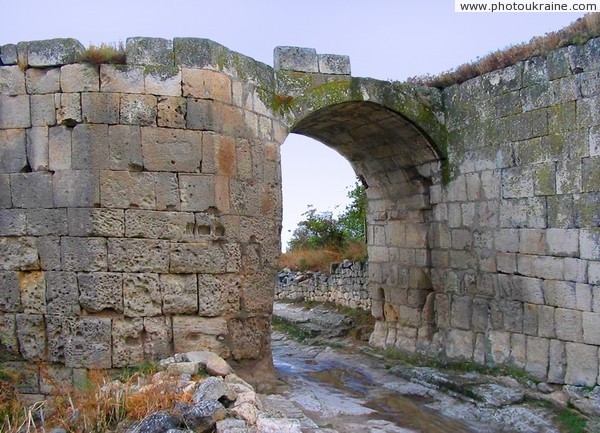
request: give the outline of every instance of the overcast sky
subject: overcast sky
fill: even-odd
[[[6,1],[1,5],[0,44],[60,37],[74,37],[85,45],[123,41],[132,36],[209,38],[245,55],[271,65],[273,48],[280,45],[311,47],[319,52],[350,55],[353,75],[389,80],[401,80],[414,75],[441,72],[500,48],[525,41],[563,27],[578,18],[582,14],[550,13],[458,14],[454,12],[454,0],[306,0],[300,1],[228,0],[110,0],[96,1],[32,0]],[[323,211],[346,204],[346,189],[354,182],[354,175],[349,165],[342,157],[322,144],[303,137],[291,135],[282,148],[284,211],[283,246],[309,203]]]

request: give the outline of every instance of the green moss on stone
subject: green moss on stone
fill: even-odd
[[[144,75],[151,75],[158,78],[163,81],[178,75],[180,71],[179,67],[175,66],[151,65],[145,65],[143,71]]]

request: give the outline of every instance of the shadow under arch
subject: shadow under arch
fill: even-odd
[[[442,156],[426,133],[403,115],[380,104],[368,101],[347,101],[323,107],[305,115],[291,127],[290,132],[311,137],[334,149],[348,160],[366,188],[367,202],[367,239],[369,258],[369,288],[372,300],[372,312],[377,321],[375,331],[371,337],[371,344],[378,347],[393,347],[406,352],[428,351],[435,330],[434,315],[434,298],[430,275],[431,260],[428,234],[432,218],[429,191],[432,184],[441,182]]]

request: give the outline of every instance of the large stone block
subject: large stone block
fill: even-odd
[[[0,237],[0,270],[40,270],[40,264],[37,247],[36,238],[30,237]]]
[[[549,305],[563,308],[576,309],[576,301],[575,284],[569,282],[553,280],[545,280],[543,284],[545,303]]]
[[[46,310],[49,315],[78,316],[81,312],[79,302],[79,293],[76,274],[72,272],[63,272],[51,271],[46,273]]]
[[[195,217],[193,213],[181,212],[169,212],[134,210],[127,210],[125,213],[125,220],[126,226],[125,235],[128,237],[158,239],[170,239],[180,241],[192,241],[195,237]]]
[[[61,249],[63,270],[68,271],[90,272],[107,271],[108,266],[107,261],[107,241],[103,238],[94,238],[88,237],[84,238],[74,237],[63,237],[61,241]]]
[[[57,123],[66,126],[71,127],[83,121],[81,110],[81,100],[80,93],[62,93],[55,96],[59,101],[57,113]]]
[[[108,267],[110,271],[119,272],[150,272],[169,273],[169,242],[162,240],[114,239],[108,239]]]
[[[204,99],[216,100],[228,103],[232,102],[232,94],[231,79],[223,73],[204,69],[190,69],[184,68],[182,71],[182,84],[183,96]]]
[[[27,234],[35,236],[44,236],[55,235],[60,236],[68,234],[67,214],[66,209],[29,209],[27,212]]]
[[[555,311],[555,316],[556,336],[559,340],[574,342],[583,342],[582,312],[575,310],[557,308]]]
[[[99,73],[98,66],[84,63],[61,66],[60,71],[60,86],[62,91],[67,93],[76,92],[98,92],[100,88]]]
[[[500,226],[504,228],[546,228],[546,202],[545,198],[535,197],[531,198],[505,199],[500,202]]]
[[[181,274],[177,275],[169,274],[160,275],[160,287],[163,298],[163,314],[194,314],[198,312],[198,297],[197,278],[195,274]]]
[[[46,354],[45,324],[43,315],[27,314],[16,314],[16,328],[20,354],[26,359],[30,361],[40,361],[45,360]]]
[[[187,102],[185,98],[174,96],[164,96],[158,98],[157,109],[157,123],[159,127],[176,128],[184,129],[186,125]]]
[[[113,319],[112,324],[112,366],[116,368],[136,366],[141,364],[144,360],[144,319],[140,318],[134,319]]]
[[[1,46],[0,47],[0,62],[4,65],[17,65],[17,46],[14,44],[6,44]]]
[[[154,68],[146,66],[145,69],[145,85],[147,93],[159,96],[181,96],[182,92],[182,76],[181,69],[178,67],[169,68],[159,67]]]
[[[10,314],[0,313],[0,343],[5,350],[12,354],[17,355],[19,350],[18,341],[16,331],[16,314]],[[2,278],[0,275],[0,280]]]
[[[582,386],[593,386],[596,384],[598,375],[598,348],[597,346],[566,342],[566,349],[567,366],[564,381],[567,384]]]
[[[155,182],[155,174],[146,172],[107,171],[102,171],[100,175],[100,181],[101,203],[103,208],[126,208],[155,209],[156,205]]]
[[[171,318],[169,315],[165,317],[148,317],[144,318],[144,329],[145,333],[144,350],[144,359],[151,360],[157,360],[166,358],[168,356],[172,355],[172,345],[173,339]]]
[[[0,95],[0,129],[21,128],[27,128],[31,126],[29,96],[25,95],[13,96]]]
[[[0,173],[21,173],[28,165],[26,151],[26,137],[25,130],[21,129],[9,129],[7,130],[0,130]]]
[[[22,95],[26,93],[25,84],[25,75],[19,66],[0,66],[0,94],[12,96],[18,95]]]
[[[30,68],[26,70],[26,86],[28,94],[43,94],[56,93],[60,91],[60,68],[42,69],[38,69]]]
[[[315,73],[319,72],[317,54],[315,49],[307,48],[283,46],[279,46],[274,49],[274,69],[290,70],[294,71]]]
[[[27,49],[27,60],[29,65],[33,67],[44,67],[62,65],[75,63],[84,50],[83,45],[77,40],[68,38],[62,39],[55,39],[35,41],[28,42]]]
[[[548,382],[561,384],[564,383],[564,379],[566,370],[566,347],[564,342],[556,340],[550,340],[549,355]]]
[[[580,257],[583,259],[600,260],[600,228],[594,228],[592,229],[584,229],[580,230],[579,238],[580,246]]]
[[[91,93],[85,92],[81,94],[82,116],[86,123],[97,123],[113,125],[119,123],[119,115],[120,93],[99,93],[93,92]]]
[[[18,275],[16,272],[0,272],[0,312],[5,313],[11,313],[22,312],[22,307],[21,303],[20,290]]]
[[[61,270],[62,265],[61,264],[60,237],[56,236],[37,237],[37,246],[42,270]]]
[[[104,311],[110,312],[123,313],[123,277],[121,273],[113,273],[96,272],[92,273],[79,273],[77,277],[79,288],[79,302],[81,306],[86,312],[93,313]]]
[[[547,339],[528,336],[527,339],[527,362],[525,368],[526,371],[534,377],[540,380],[546,380],[547,376],[549,357],[549,340]]]
[[[119,170],[140,171],[144,165],[141,147],[141,131],[139,126],[131,125],[115,125],[109,126],[108,135],[108,160],[104,163],[108,169],[115,170]]]
[[[173,316],[173,327],[174,349],[175,353],[179,353],[202,350],[212,351],[224,358],[229,357],[230,351],[226,343],[229,333],[227,325],[227,321],[223,318],[206,318],[190,316]]]
[[[78,237],[89,236],[120,237],[124,236],[125,226],[124,210],[114,209],[73,208],[68,208],[68,219],[69,235]]]
[[[130,273],[124,274],[123,285],[124,316],[128,317],[144,317],[161,315],[162,310],[162,295],[160,288],[159,276],[157,274],[143,273]]]
[[[45,125],[40,127],[34,127],[27,130],[26,140],[27,158],[29,167],[33,171],[44,171],[48,170],[49,162],[49,153],[48,142],[49,144],[48,129]]]
[[[227,316],[236,314],[240,309],[240,296],[242,285],[241,276],[230,274],[225,275],[203,274],[198,274],[198,302],[199,308],[198,315],[206,317]]]
[[[181,207],[180,202],[180,194],[177,174],[172,173],[155,173],[156,208],[156,210],[178,211]]]
[[[582,312],[583,324],[583,342],[587,344],[600,345],[600,314],[596,313],[586,312]]]
[[[143,68],[142,67],[126,65],[116,65],[102,64],[100,67],[100,88],[102,92],[129,93],[144,93],[145,90]]]
[[[21,236],[27,234],[27,214],[25,210],[21,209],[0,209],[0,236]]]
[[[270,323],[269,319],[265,317],[252,317],[244,319],[236,319],[229,321],[228,326],[232,349],[231,353],[233,358],[237,360],[244,359],[259,359],[265,355],[270,356],[268,351],[269,345],[269,341],[268,337],[269,333]]]
[[[157,98],[153,95],[127,94],[122,94],[120,101],[120,123],[122,124],[148,126],[156,125],[157,111]]]
[[[351,69],[350,60],[349,56],[344,55],[326,54],[318,54],[318,68],[320,73],[327,74],[336,74],[351,75]]]
[[[471,360],[473,356],[473,352],[474,336],[472,331],[452,329],[448,331],[446,343],[446,355],[452,359]]]
[[[83,170],[107,168],[108,152],[108,125],[98,125],[84,124],[73,127],[72,140],[72,161],[71,168],[75,170]]]
[[[30,95],[30,102],[31,126],[52,126],[56,124],[56,117],[55,100],[54,95],[50,94],[44,95]]]
[[[231,266],[235,265],[239,266],[240,256],[234,252],[228,251],[227,246],[219,243],[205,241],[207,242],[181,243],[171,243],[170,250],[170,272],[175,273],[198,273],[217,274],[231,272]]]
[[[169,128],[142,128],[142,150],[145,169],[151,171],[184,172],[199,173],[202,165],[202,132],[198,131],[167,129]]]
[[[204,211],[215,205],[215,196],[214,177],[209,175],[187,175],[183,174],[179,176],[179,185],[181,197],[181,209],[184,211]]]
[[[488,335],[488,354],[485,358],[491,361],[492,365],[504,364],[509,360],[510,354],[510,333],[501,331],[490,331]]]
[[[48,136],[49,170],[53,171],[64,170],[70,170],[72,161],[72,129],[62,125],[49,128]]]
[[[126,39],[126,51],[127,63],[134,65],[148,65],[173,66],[174,62],[173,41],[169,39],[144,37],[135,37]]]

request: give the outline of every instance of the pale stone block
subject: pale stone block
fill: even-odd
[[[72,129],[65,126],[55,126],[48,129],[48,146],[49,170],[53,171],[66,170],[70,170],[72,161]]]
[[[145,169],[152,171],[185,172],[200,173],[202,157],[202,134],[200,131],[180,130],[162,128],[141,128],[142,144],[142,150]]]
[[[545,303],[548,305],[571,309],[576,309],[576,301],[575,284],[570,282],[551,280],[545,280],[543,284]]]
[[[144,93],[145,91],[143,68],[141,67],[126,65],[116,65],[102,64],[100,67],[100,88],[102,92],[129,93]]]
[[[559,280],[563,279],[564,273],[564,259],[548,256],[531,256],[532,264],[532,276],[540,278]]]
[[[81,92],[98,92],[100,89],[100,83],[98,67],[99,66],[83,63],[62,66],[60,69],[60,85],[62,92],[70,93]]]
[[[576,256],[579,251],[579,230],[567,229],[554,229],[550,228],[546,230],[546,239],[549,253],[556,256]]]
[[[144,344],[144,359],[155,360],[163,359],[171,355],[172,355],[172,328],[171,317],[144,317],[144,330],[146,334]]]
[[[116,368],[135,366],[141,364],[144,360],[144,343],[143,339],[144,327],[144,319],[140,318],[130,319],[125,318],[123,319],[113,319],[112,324],[112,366]]]
[[[467,296],[459,297],[452,296],[451,313],[451,327],[456,328],[467,330],[471,329],[470,328],[470,321],[472,313],[471,312],[472,302],[471,297]]]
[[[0,311],[3,313],[13,312],[11,313],[22,312],[22,308],[18,275],[16,272],[0,272]]]
[[[240,308],[240,295],[242,284],[239,276],[235,275],[226,275],[198,274],[198,292],[199,308],[198,315],[206,317],[224,316],[237,313]]]
[[[545,198],[535,197],[531,198],[527,198],[505,199],[500,202],[500,227],[513,228],[546,228],[546,202]]]
[[[583,320],[583,342],[587,344],[600,345],[600,313],[582,312]]]
[[[28,166],[26,150],[26,134],[24,129],[8,129],[6,130],[0,130],[0,173],[19,173],[25,170]]]
[[[57,123],[63,125],[71,127],[83,122],[81,106],[81,98],[79,93],[62,93],[57,95],[60,100],[56,115]]]
[[[31,95],[30,98],[31,122],[32,126],[52,126],[56,124],[56,117],[55,100],[54,95],[50,94],[44,95]]]
[[[349,56],[344,55],[328,54],[318,54],[318,66],[319,72],[323,74],[327,74],[350,75],[351,73],[350,60]]]
[[[79,294],[76,274],[72,272],[61,272],[51,271],[46,273],[46,307],[48,315],[73,316],[78,316],[81,312],[78,298]]]
[[[163,96],[158,98],[157,109],[157,123],[159,127],[176,128],[184,129],[186,125],[187,103],[185,98],[173,96]]]
[[[105,164],[107,169],[116,170],[141,171],[144,164],[141,148],[141,130],[139,126],[131,125],[111,125],[108,129],[108,151],[107,160]]]
[[[183,175],[179,175],[179,185],[181,197],[181,209],[184,211],[203,211],[215,205],[215,198],[214,181],[213,176],[207,175]]]
[[[0,270],[39,270],[40,266],[36,242],[36,238],[30,237],[0,237]]]
[[[169,211],[180,210],[180,194],[177,174],[172,173],[155,173],[156,206],[156,210],[165,210]]]
[[[43,94],[56,93],[60,91],[60,68],[42,69],[28,68],[26,71],[26,86],[28,94]]]
[[[12,96],[23,95],[26,93],[25,82],[25,75],[19,66],[0,66],[0,94]]]
[[[558,308],[555,311],[555,315],[556,337],[561,340],[575,342],[582,342],[583,338],[582,321],[582,315],[581,311]]]
[[[53,189],[54,205],[58,207],[66,207],[70,208],[81,207],[92,207],[100,202],[99,197],[99,189],[98,181],[93,172],[86,170],[66,170],[64,171],[56,171],[52,177],[53,183]]]
[[[108,154],[108,125],[103,125],[82,124],[84,125],[77,125],[73,128],[71,145],[72,149],[71,168],[77,170],[83,170],[107,168]]]
[[[55,235],[60,236],[65,235],[68,233],[66,209],[31,209],[27,211],[27,233],[34,236],[48,236]]]
[[[566,371],[566,346],[564,342],[557,340],[550,340],[549,357],[548,382],[561,384],[564,383],[564,379]]]
[[[507,168],[502,170],[502,198],[519,198],[532,197],[534,194],[534,185],[532,172],[529,166],[523,167]]]
[[[125,215],[126,230],[125,233],[127,237],[132,237],[156,239],[171,239],[181,241],[192,241],[195,237],[195,217],[193,213],[177,212],[167,212],[136,210],[126,210]]]
[[[157,111],[157,98],[153,95],[127,94],[122,94],[120,101],[120,123],[124,124],[148,126],[156,125]]]
[[[540,380],[546,380],[548,371],[549,351],[549,340],[544,338],[540,338],[528,336],[527,339],[527,362],[525,368],[526,371],[534,377]]]
[[[60,238],[56,236],[37,237],[37,246],[42,270],[61,270],[60,243]]]
[[[592,291],[592,286],[587,284],[577,283],[575,287],[576,293],[576,306],[578,310],[583,311],[592,311],[592,298],[593,300]]]
[[[566,349],[567,367],[564,380],[565,384],[581,386],[595,386],[598,374],[598,350],[597,346],[566,342]]]
[[[523,306],[523,334],[527,335],[536,336],[538,335],[538,316],[540,308],[538,305],[526,303]]]
[[[14,96],[0,95],[0,129],[23,128],[27,128],[31,126],[30,106],[29,101],[29,96],[25,95]]]
[[[182,274],[176,275],[170,274],[160,275],[160,285],[163,298],[163,314],[194,314],[198,312],[198,296],[197,279],[195,274]]]
[[[546,253],[546,230],[536,229],[523,229],[519,231],[519,252],[527,254],[540,254],[542,255]]]
[[[17,65],[17,46],[14,44],[6,44],[1,46],[0,47],[0,62],[4,65]]]
[[[510,363],[515,366],[519,368],[525,368],[527,361],[527,349],[526,351],[527,343],[527,336],[520,334],[511,334],[511,340]]]
[[[227,272],[228,262],[228,258],[226,253],[220,244],[212,242],[176,243],[174,242],[170,244],[170,272],[177,273],[200,273],[217,274]]]
[[[163,96],[182,96],[182,71],[177,67],[173,69],[155,68],[157,69],[147,68],[146,74],[144,78],[145,82],[146,92],[151,94]]]
[[[85,92],[81,94],[82,116],[86,123],[99,123],[112,125],[119,123],[119,115],[120,93],[94,93]]]
[[[600,261],[589,261],[588,264],[588,283],[596,285],[600,285]]]
[[[201,350],[213,351],[218,355],[225,358],[229,357],[229,350],[225,342],[229,334],[227,322],[224,318],[205,318],[189,316],[173,316],[173,325],[174,347],[175,353],[180,353]]]
[[[510,360],[510,333],[501,331],[489,331],[488,337],[489,347],[488,345],[489,355],[485,358],[489,360],[495,365],[503,364]]]
[[[316,73],[318,72],[318,57],[315,49],[311,48],[307,48],[283,46],[277,46],[274,51],[274,68],[276,69],[287,70]]]
[[[539,279],[517,276],[513,276],[513,290],[512,295],[513,299],[534,304],[543,304],[544,302],[543,280]]]
[[[84,50],[83,45],[77,40],[70,38],[56,38],[56,39],[33,41],[27,43],[27,61],[29,66],[38,67],[44,67],[61,65],[73,63],[80,57]]]
[[[19,352],[27,361],[41,361],[45,359],[46,345],[44,316],[36,314],[16,314],[16,329],[19,346]]]
[[[48,129],[45,125],[40,127],[34,127],[27,130],[27,156],[28,164],[32,171],[47,171],[49,166]]]
[[[24,236],[27,232],[27,215],[25,210],[19,209],[0,209],[0,236]]]
[[[61,248],[63,269],[67,271],[96,272],[107,271],[107,243],[105,238],[92,238],[64,237],[61,241]]]
[[[108,267],[110,271],[121,272],[152,272],[169,273],[169,242],[162,240],[128,239],[108,239]]]
[[[504,301],[504,329],[510,332],[523,333],[523,303],[516,301]]]
[[[585,283],[588,279],[587,273],[588,261],[574,258],[565,258],[563,263],[564,267],[564,280],[583,283]]]
[[[102,207],[111,208],[129,208],[152,209],[156,208],[155,177],[153,173],[143,172],[107,171],[102,171],[100,175],[100,186]]]
[[[91,313],[96,313],[104,311],[110,312],[123,313],[123,281],[122,274],[116,273],[95,272],[93,273],[81,273],[77,275],[79,290],[79,303],[84,310]]]
[[[580,230],[579,236],[580,248],[580,257],[583,259],[600,260],[600,228],[592,228],[590,229],[584,229]]]
[[[495,239],[495,245],[497,250],[503,252],[509,252],[514,253],[519,252],[519,230],[513,229],[501,229],[496,232]]]
[[[157,274],[143,273],[129,274],[124,274],[123,283],[124,316],[128,317],[141,317],[156,316],[162,314],[162,296],[160,289],[159,277]]]
[[[555,310],[555,308],[548,306],[543,305],[539,307],[538,312],[538,336],[548,338],[556,338]]]
[[[116,237],[123,237],[125,226],[124,211],[116,209],[101,209],[79,208],[68,208],[68,223],[70,236],[93,236]]]
[[[12,207],[11,190],[10,185],[10,174],[0,174],[0,209],[4,209]]]

